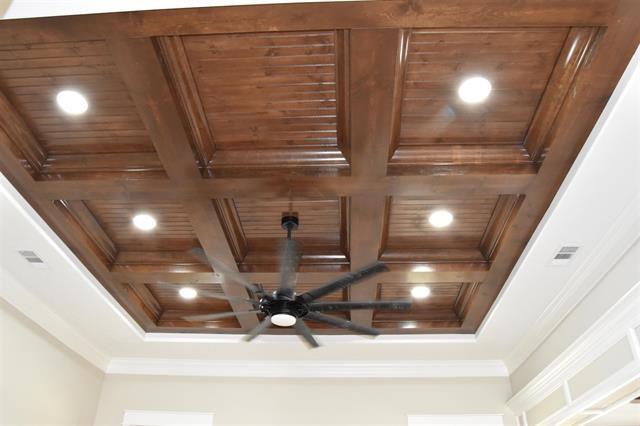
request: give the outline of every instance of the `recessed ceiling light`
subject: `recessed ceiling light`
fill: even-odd
[[[430,214],[428,220],[431,225],[437,228],[442,228],[447,226],[451,224],[453,220],[453,215],[449,211],[445,210],[436,210]]]
[[[478,77],[472,77],[467,79],[462,82],[458,89],[458,95],[464,102],[472,104],[483,102],[489,95],[492,89],[492,85],[486,78],[477,76]]]
[[[431,291],[429,287],[421,285],[417,285],[419,286],[414,286],[411,291],[411,294],[413,298],[419,299],[423,299],[429,296]]]
[[[417,328],[417,325],[415,321],[409,321],[402,324],[402,328],[408,329],[412,329]]]
[[[433,272],[433,268],[427,265],[420,265],[412,268],[412,272]]]
[[[138,214],[133,217],[133,223],[138,229],[142,230],[147,231],[151,230],[155,228],[157,224],[155,218],[148,214]]]
[[[271,317],[271,323],[277,326],[283,327],[287,327],[291,326],[295,324],[297,320],[295,316],[288,314],[280,313],[282,314],[276,314],[272,316]]]
[[[190,287],[182,287],[179,291],[180,296],[185,299],[190,300],[190,299],[194,299],[197,295],[198,294],[196,290]]]
[[[63,90],[58,93],[56,97],[57,103],[62,110],[66,113],[70,115],[78,115],[82,114],[86,112],[88,108],[88,103],[86,99],[83,95],[76,91],[72,90]]]

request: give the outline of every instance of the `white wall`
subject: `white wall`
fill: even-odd
[[[636,243],[623,257],[605,276],[598,284],[562,322],[548,337],[511,376],[511,380],[514,392],[518,392],[554,360],[556,359],[597,321],[602,319],[606,312],[617,302],[628,296],[629,291],[640,283],[640,243]]]
[[[465,413],[494,414],[506,412],[505,403],[510,393],[508,378],[490,379],[228,379],[158,376],[108,375],[105,380],[96,418],[96,425],[121,425],[124,410],[151,410],[213,412],[216,425],[406,425],[408,414]],[[515,424],[514,418],[507,413],[505,424]]]
[[[93,423],[104,374],[51,336],[0,298],[0,425],[89,425]]]

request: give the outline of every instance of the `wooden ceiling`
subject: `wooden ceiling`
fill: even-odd
[[[183,300],[176,293],[183,284],[242,297],[251,296],[190,254],[189,250],[201,246],[207,254],[271,290],[278,281],[277,241],[284,236],[279,220],[284,212],[297,211],[302,225],[296,235],[303,245],[303,258],[297,278],[300,292],[381,258],[391,270],[330,298],[339,301],[407,298],[413,285],[429,285],[432,296],[417,302],[409,312],[344,312],[344,317],[380,328],[383,333],[473,333],[479,327],[581,148],[640,39],[640,2],[629,0],[496,0],[390,1],[271,5],[139,12],[9,21],[0,22],[0,168],[99,280],[145,330],[238,333],[257,324],[259,317],[251,316],[192,324],[180,319],[183,315],[248,309],[244,304],[205,299]],[[458,99],[457,88],[464,79],[478,74],[490,80],[494,89],[484,103],[469,105]],[[87,97],[90,109],[81,116],[66,116],[55,104],[56,93],[71,87]],[[436,209],[448,209],[455,217],[449,228],[435,229],[425,219]],[[152,232],[137,231],[130,222],[137,212],[154,214],[159,226]],[[340,333],[313,323],[320,333]]]

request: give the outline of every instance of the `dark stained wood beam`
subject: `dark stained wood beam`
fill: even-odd
[[[378,275],[376,281],[382,283],[396,283],[400,282],[413,283],[471,282],[480,281],[488,274],[487,265],[477,264],[462,265],[448,264],[449,269],[435,270],[431,272],[414,272],[410,270],[392,270]],[[165,282],[176,284],[186,284],[195,282],[215,284],[222,284],[223,280],[220,275],[210,272],[172,272],[160,269],[149,271],[134,271],[118,268],[112,271],[112,276],[118,280],[125,282],[140,283]],[[298,284],[314,284],[321,285],[345,275],[341,272],[307,272],[298,274]],[[279,274],[274,272],[257,272],[255,273],[242,273],[242,275],[259,284],[279,284]]]
[[[618,3],[610,0],[529,0],[505,3],[505,0],[455,0],[444,2],[433,0],[388,0],[363,3],[359,2],[345,2],[267,5],[182,9],[167,11],[145,11],[98,15],[88,15],[79,20],[72,16],[39,19],[4,21],[0,29],[0,40],[8,43],[58,42],[62,41],[107,39],[116,33],[123,37],[145,37],[182,34],[206,34],[308,30],[333,30],[337,28],[417,28],[424,27],[437,28],[476,27],[480,21],[483,28],[504,27],[506,22],[511,27],[594,26],[607,25],[614,15]]]
[[[550,141],[549,135],[552,130],[553,124],[578,72],[588,59],[590,50],[595,42],[599,29],[595,27],[571,28],[550,79],[547,88],[538,108],[525,139],[524,145],[533,161],[540,161]]]
[[[360,53],[351,57],[350,68],[350,130],[351,172],[354,177],[383,178],[387,173],[387,166],[393,132],[393,116],[399,112],[393,109],[398,103],[394,97],[394,88],[399,87],[395,79],[402,68],[399,58],[403,32],[397,29],[367,30],[350,30],[350,51]],[[350,202],[350,259],[352,272],[378,260],[384,238],[384,227],[387,205],[387,195],[375,194],[352,196]],[[377,276],[349,288],[350,300],[376,300]],[[365,325],[372,325],[373,310],[355,310],[350,313],[352,321]]]
[[[181,119],[182,115],[179,109],[163,70],[163,66],[151,39],[120,39],[109,39],[110,49],[141,117],[150,135],[159,157],[172,184],[179,186],[186,181],[200,179],[200,174],[196,159],[191,148],[189,136]],[[231,270],[238,271],[232,251],[226,239],[211,199],[185,200],[183,206],[199,241],[207,256],[225,264]],[[248,298],[248,293],[246,289],[226,278],[221,285],[226,295]],[[259,323],[256,315],[244,315],[237,318],[244,329],[252,328]],[[231,307],[238,312],[250,310],[251,306],[245,303],[232,302]]]
[[[317,177],[299,176],[292,178],[228,178],[183,180],[179,186],[173,181],[158,179],[152,180],[74,180],[37,182],[34,186],[40,196],[49,199],[60,199],[75,200],[82,199],[124,201],[131,200],[148,201],[162,199],[173,201],[243,197],[261,199],[281,197],[322,198],[365,195],[381,193],[391,196],[413,196],[436,197],[459,196],[468,197],[501,194],[525,194],[536,175],[532,173],[524,174],[504,174],[427,175],[423,176],[391,176],[372,178],[353,176],[321,176]]]

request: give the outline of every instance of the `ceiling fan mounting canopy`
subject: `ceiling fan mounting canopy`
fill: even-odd
[[[318,347],[319,345],[304,320],[311,320],[365,335],[376,336],[380,333],[374,328],[349,321],[344,319],[323,314],[322,312],[345,311],[360,309],[385,309],[389,310],[410,309],[411,301],[353,301],[319,302],[317,300],[329,294],[349,287],[388,269],[382,262],[377,262],[353,272],[348,273],[334,281],[301,294],[296,293],[296,276],[301,256],[301,245],[292,238],[292,234],[299,226],[299,220],[296,214],[286,213],[281,218],[281,227],[287,231],[287,238],[283,240],[280,249],[280,283],[278,288],[270,294],[238,272],[230,269],[220,262],[210,257],[201,249],[193,249],[193,253],[211,265],[215,271],[221,274],[231,283],[243,286],[256,296],[257,300],[209,292],[201,293],[204,297],[208,297],[251,304],[255,309],[243,312],[230,312],[185,316],[188,321],[206,321],[241,315],[250,315],[261,314],[265,316],[260,324],[248,332],[244,340],[250,341],[265,331],[272,324],[283,327],[294,326],[298,335],[311,347]]]

